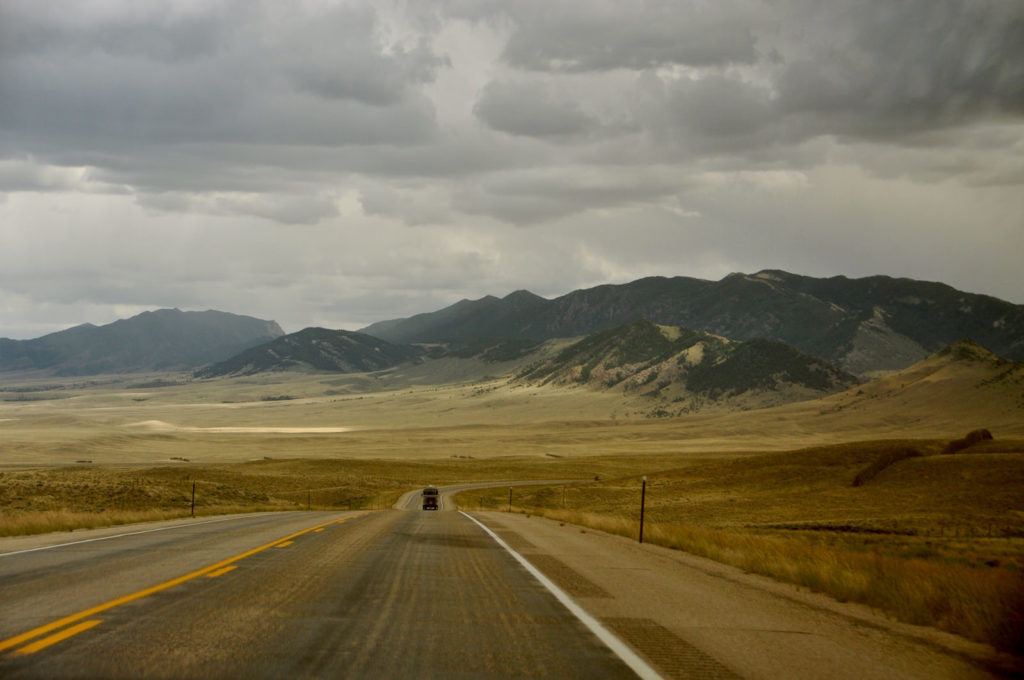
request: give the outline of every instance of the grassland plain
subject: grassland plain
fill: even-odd
[[[183,459],[204,464],[245,461],[267,457],[424,458],[463,456],[639,454],[782,450],[868,439],[958,437],[977,427],[988,427],[1000,438],[1024,437],[1024,365],[984,361],[962,361],[936,356],[905,371],[827,398],[747,411],[723,410],[713,407],[684,417],[650,418],[660,410],[650,399],[581,388],[536,387],[485,374],[498,366],[450,360],[378,374],[342,375],[292,373],[194,382],[188,375],[112,376],[62,382],[49,378],[4,379],[0,384],[0,466],[64,465],[86,460],[98,464],[155,464]],[[467,382],[442,383],[451,376],[467,377]]]
[[[485,374],[496,367],[454,362],[382,373],[347,376],[292,373],[198,382],[185,375],[111,376],[65,381],[32,376],[0,382],[0,533],[9,535],[180,516],[189,513],[194,483],[197,513],[305,508],[387,507],[404,491],[431,483],[566,478],[587,479],[587,484],[513,492],[513,511],[546,514],[579,524],[635,536],[641,475],[648,475],[646,538],[879,608],[907,621],[934,625],[1021,654],[1024,529],[1024,379],[1014,367],[938,357],[906,371],[821,400],[740,412],[712,408],[681,418],[651,418],[651,401],[592,390],[529,386]],[[508,489],[461,495],[463,506],[508,509]],[[940,453],[950,441],[985,426],[997,437],[946,457]],[[894,461],[856,488],[853,479],[887,455]],[[891,455],[912,447],[920,456]]]

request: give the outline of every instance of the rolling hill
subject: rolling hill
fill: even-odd
[[[952,344],[907,368],[822,400],[821,404],[822,414],[843,414],[846,418],[863,416],[871,420],[911,423],[936,421],[943,418],[960,424],[949,428],[954,433],[968,423],[971,428],[988,427],[1016,421],[1019,430],[1024,422],[1024,363],[1003,358],[969,339]]]
[[[177,309],[164,309],[149,312],[101,326],[86,324],[30,340],[0,339],[0,371],[46,371],[62,376],[182,370],[188,370],[228,358],[246,349],[284,335],[283,331],[276,322],[216,311],[184,312]]]
[[[690,328],[738,340],[767,339],[779,341],[833,362],[856,375],[902,369],[967,336],[1005,357],[1024,361],[1024,307],[986,296],[959,291],[945,284],[882,276],[854,279],[843,277],[813,278],[767,269],[752,275],[732,274],[716,282],[684,277],[651,277],[620,285],[606,285],[573,292],[551,300],[520,290],[504,298],[490,296],[474,301],[465,300],[439,311],[373,324],[360,331],[393,342],[440,342],[465,345],[486,336],[539,340],[586,335],[646,318],[658,324]]]
[[[422,349],[407,345],[400,346],[360,333],[314,328],[307,328],[245,351],[229,359],[201,369],[195,373],[196,377],[207,378],[231,375],[247,375],[264,372],[292,370],[309,370],[345,373],[358,373],[382,370],[416,359],[422,355]]]

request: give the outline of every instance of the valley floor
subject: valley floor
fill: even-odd
[[[988,374],[971,365],[922,366],[824,399],[744,412],[711,407],[694,414],[657,418],[651,400],[592,390],[525,386],[495,376],[445,384],[439,376],[276,374],[257,378],[196,381],[184,375],[98,377],[70,380],[34,377],[0,382],[0,534],[14,535],[188,515],[194,488],[198,514],[253,510],[386,508],[403,492],[430,484],[531,479],[580,479],[587,483],[512,494],[505,490],[465,495],[467,507],[540,514],[634,536],[641,475],[649,476],[649,539],[880,608],[915,623],[934,625],[1020,653],[1024,602],[1007,595],[1020,590],[1024,533],[1024,389],[1016,373]],[[907,574],[885,582],[937,583],[913,594],[894,587],[878,602],[857,594],[880,573]],[[942,453],[947,443],[976,428],[987,428],[996,438],[951,456]],[[890,460],[859,488],[852,481],[881,460]],[[842,564],[859,564],[851,573],[833,567]]]
[[[353,375],[286,373],[244,378],[197,381],[187,375],[107,376],[72,379],[4,377],[0,385],[0,466],[111,464],[216,463],[280,457],[409,458],[666,454],[706,455],[721,452],[782,450],[867,439],[952,438],[977,428],[988,428],[997,438],[1024,437],[1024,376],[994,373],[992,367],[955,364],[918,368],[824,398],[747,411],[710,403],[696,413],[672,414],[673,404],[616,392],[578,388],[526,386],[506,378],[480,374],[501,367],[452,363],[397,372]],[[444,382],[461,376],[466,382]]]

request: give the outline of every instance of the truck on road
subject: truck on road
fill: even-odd
[[[438,502],[439,496],[438,489],[431,485],[422,490],[422,510],[438,510]]]

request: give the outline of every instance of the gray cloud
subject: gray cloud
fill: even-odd
[[[920,3],[893,3],[878,0],[859,4],[855,10],[844,5],[803,7],[807,24],[799,36],[816,36],[803,42],[791,39],[782,45],[784,65],[777,79],[780,109],[787,115],[800,116],[813,133],[881,138],[964,124],[978,118],[1019,117],[1024,107],[1024,4],[1005,0],[978,2],[960,0]]]
[[[92,6],[86,14],[74,0],[55,0],[44,5],[23,0],[11,0],[0,7],[0,53],[4,58],[45,55],[58,52],[78,57],[98,53],[159,62],[175,62],[214,55],[228,35],[232,17],[242,16],[243,2],[199,3],[190,6],[152,3],[145,7],[125,3],[113,3]]]
[[[577,102],[557,95],[542,83],[525,83],[491,82],[484,89],[474,108],[474,113],[493,129],[515,135],[552,138],[573,136],[584,134],[596,126],[596,122],[584,113]]]
[[[397,218],[407,225],[443,224],[450,222],[453,218],[447,187],[428,186],[375,182],[367,182],[359,190],[359,202],[362,209],[367,215]]]
[[[164,173],[146,171],[172,156],[180,175],[205,176],[202,154],[182,153],[186,144],[260,147],[263,165],[275,166],[280,147],[422,144],[436,134],[433,104],[412,86],[430,79],[442,61],[421,41],[412,48],[384,45],[376,34],[376,16],[369,7],[330,9],[309,13],[275,3],[203,3],[194,15],[176,16],[173,3],[131,5],[131,10],[91,16],[75,2],[63,7],[13,2],[4,19],[4,57],[0,67],[0,154],[29,150],[39,158],[62,164],[85,158],[114,177],[129,169],[124,182],[146,186],[146,177],[159,182]],[[178,188],[172,178],[170,185],[152,185],[153,190]],[[214,161],[222,167],[232,161],[227,157]],[[131,174],[131,166],[142,167],[140,175]]]
[[[587,1],[553,3],[540,1],[501,3],[499,8],[516,24],[502,57],[512,66],[523,69],[573,72],[624,69],[640,70],[675,64],[702,67],[754,62],[756,55],[752,26],[759,22],[761,12],[756,3],[740,2],[718,3],[659,0],[634,0],[596,3]]]
[[[645,96],[653,100],[653,108],[649,103],[641,115],[647,116],[647,127],[655,138],[675,145],[689,153],[714,156],[723,153],[738,152],[749,155],[780,142],[784,122],[767,87],[715,74],[696,80],[685,79],[666,84],[656,79],[645,84],[648,90]]]
[[[485,214],[518,224],[532,224],[560,218],[584,211],[600,210],[640,202],[654,201],[690,186],[690,180],[653,169],[632,169],[573,166],[551,168],[544,172],[514,172],[491,175],[483,181],[470,185],[465,185],[454,194],[456,208],[469,213]]]
[[[0,159],[0,189],[10,192],[45,192],[86,191],[96,193],[130,193],[129,189],[121,185],[112,184],[102,181],[94,172],[82,167],[64,167],[41,164],[31,159],[22,159],[13,158],[5,160]]]
[[[284,224],[315,224],[324,219],[337,216],[339,211],[331,197],[318,196],[259,194],[242,194],[234,193],[214,195],[168,192],[159,194],[146,194],[140,197],[139,204],[145,207],[163,211],[197,213],[211,215],[244,215],[262,218]]]

